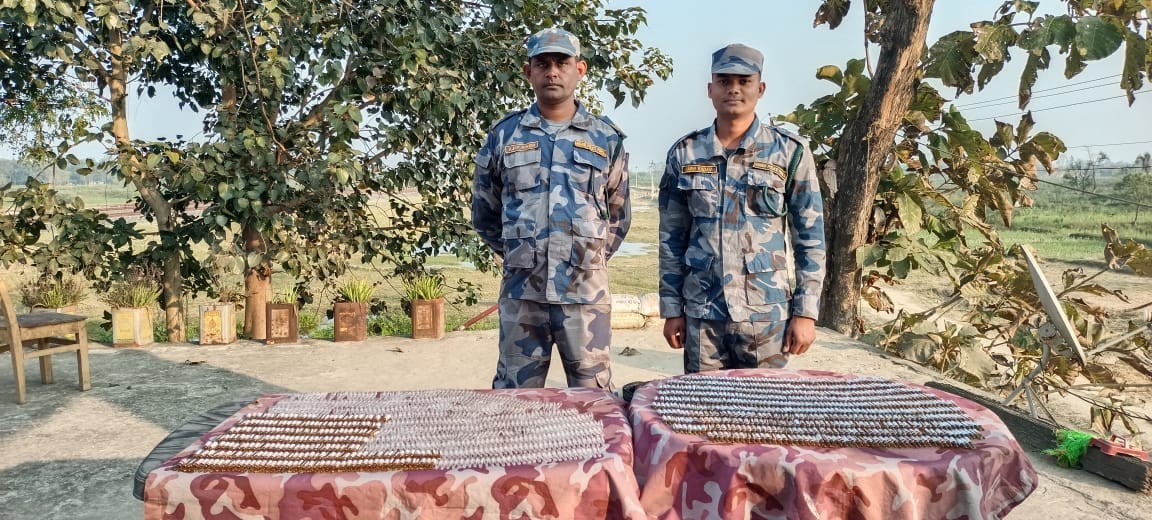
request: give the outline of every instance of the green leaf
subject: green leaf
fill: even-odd
[[[1046,70],[1050,63],[1050,55],[1047,49],[1041,49],[1037,52],[1029,53],[1024,67],[1022,71],[1021,76],[1018,93],[1018,108],[1023,111],[1030,101],[1032,93],[1032,89],[1037,79],[1039,70]]]
[[[1125,46],[1125,59],[1122,72],[1121,86],[1125,89],[1130,107],[1134,101],[1134,92],[1140,89],[1143,85],[1142,75],[1148,65],[1148,59],[1149,47],[1145,39],[1137,33],[1129,30],[1126,35]]]
[[[997,129],[993,137],[989,140],[989,144],[994,147],[1012,147],[1014,135],[1012,125],[998,121],[994,121]]]
[[[938,78],[946,85],[957,89],[957,94],[962,92],[971,93],[974,83],[972,76],[972,71],[974,60],[978,55],[975,49],[975,37],[972,32],[964,31],[956,31],[941,38],[929,49],[925,65],[925,75],[929,77]]]
[[[1003,69],[1005,61],[985,62],[980,68],[977,77],[977,89],[981,90]]]
[[[921,206],[912,197],[905,193],[900,193],[898,200],[898,209],[901,222],[908,234],[915,234],[922,230],[923,212]]]
[[[818,79],[828,80],[838,85],[842,85],[843,81],[843,74],[840,68],[834,65],[826,65],[821,67],[817,70],[816,77]]]
[[[1027,141],[1035,122],[1032,117],[1030,112],[1027,112],[1021,116],[1020,122],[1017,127],[1015,139],[1016,143],[1022,143]]]
[[[1125,39],[1123,27],[1101,17],[1090,16],[1082,18],[1077,23],[1075,46],[1079,54],[1087,61],[1102,59],[1114,53]]]
[[[1039,160],[1045,168],[1050,173],[1055,171],[1054,162],[1058,157],[1060,153],[1066,152],[1067,148],[1059,137],[1047,132],[1040,132],[1029,141],[1020,145],[1019,151],[1022,162],[1029,162],[1034,158]]]
[[[1008,58],[1007,49],[1010,45],[1015,45],[1018,35],[1015,29],[1009,24],[1010,20],[1004,17],[996,23],[980,22],[973,24],[973,32],[975,36],[974,50],[988,62],[999,62],[1004,61]]]
[[[817,10],[813,24],[814,28],[826,23],[828,24],[830,29],[836,29],[842,22],[850,8],[851,0],[824,0],[821,5]]]
[[[1058,45],[1061,53],[1068,52],[1076,39],[1077,29],[1076,23],[1074,19],[1067,15],[1060,15],[1048,20],[1047,24],[1047,30],[1051,38],[1050,42]]]
[[[891,263],[891,269],[894,276],[900,279],[906,279],[911,269],[911,260],[907,258]]]

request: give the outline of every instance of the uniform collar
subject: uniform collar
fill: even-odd
[[[570,122],[571,126],[585,130],[589,129],[594,117],[591,113],[586,110],[582,103],[576,100],[576,111]],[[543,128],[544,121],[536,103],[533,103],[520,121],[520,126],[530,127],[539,129]]]
[[[702,132],[701,136],[709,145],[713,157],[725,157],[726,153],[724,148],[717,138],[715,119],[713,124]],[[757,115],[737,146],[737,152],[741,153],[753,148],[756,141],[756,136],[760,127],[760,122]]]

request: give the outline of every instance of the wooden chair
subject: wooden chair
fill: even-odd
[[[88,346],[85,317],[53,312],[40,312],[17,315],[10,299],[6,284],[0,280],[0,354],[7,350],[11,353],[14,375],[17,391],[17,404],[26,404],[26,396],[24,364],[26,358],[39,358],[41,380],[43,384],[51,384],[53,380],[51,355],[59,352],[76,351],[80,389],[85,392],[91,388],[88,354]],[[30,348],[26,351],[24,347],[27,342]],[[75,335],[75,340],[65,337]]]

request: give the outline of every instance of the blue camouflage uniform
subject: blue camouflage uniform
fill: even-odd
[[[727,153],[716,137],[714,125],[691,133],[678,140],[669,151],[659,193],[660,225],[659,271],[660,312],[663,318],[686,317],[685,346],[685,372],[725,368],[782,367],[788,362],[782,348],[787,321],[792,315],[816,318],[825,271],[825,247],[822,202],[813,158],[804,140],[756,119],[735,149]],[[785,233],[790,233],[795,265],[796,287],[790,286]]]
[[[576,115],[565,125],[554,125],[543,119],[536,105],[508,115],[493,127],[475,159],[472,210],[473,226],[483,241],[503,260],[503,275],[500,292],[500,356],[493,388],[543,387],[549,367],[552,342],[556,344],[564,364],[568,385],[610,388],[610,296],[606,264],[622,243],[630,225],[629,187],[622,133],[607,117],[593,115],[577,102]]]

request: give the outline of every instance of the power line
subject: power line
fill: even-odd
[[[997,119],[1001,118],[1019,116],[1029,112],[1039,112],[1093,103],[1123,98],[1127,98],[1127,95],[1122,95],[1111,97],[1085,101],[1063,105],[1030,110],[1026,112],[1021,112],[1009,114],[1003,114],[995,116],[980,118],[970,119],[967,121],[977,121]],[[1137,95],[1149,92],[1150,91],[1142,91],[1134,92],[1133,95]]]
[[[1100,197],[1106,199],[1124,203],[1135,206],[1152,209],[1152,206],[1145,204],[1097,193],[1091,192],[1077,188],[1056,183],[1038,178],[1029,177],[1030,180],[1066,189]],[[948,150],[938,148],[928,145],[929,149],[937,152],[949,158],[957,157]],[[1008,168],[997,166],[992,166],[1003,173],[1011,175],[1017,175],[1017,172]],[[1049,172],[1050,175],[1055,175],[1059,171]],[[1069,171],[1067,169],[1062,171]]]
[[[1053,182],[1040,179],[1034,179],[1034,181],[1078,192],[1095,196],[1106,199],[1124,203],[1135,206],[1150,209],[1152,209],[1152,205],[1140,203],[1089,191]]]
[[[1143,169],[1139,166],[1132,165],[1134,166],[1108,167],[1102,167],[1080,168],[1064,168],[1059,171],[1089,171],[1112,170],[1126,170],[1128,169],[1139,170]]]
[[[1080,148],[1101,147],[1114,146],[1152,143],[1152,140],[1148,140],[1144,141],[1135,141],[1127,142],[1113,143],[1091,144],[1087,145],[1065,146],[1070,149],[1075,148]]]
[[[1033,94],[1037,93],[1063,89],[1068,87],[1091,83],[1103,80],[1111,79],[1122,76],[1119,74],[1108,76],[1078,82],[1070,83],[1054,87],[1036,90],[1032,91]],[[966,108],[973,105],[979,105],[996,101],[1018,99],[1018,93],[1017,95],[1013,95],[981,101],[977,101],[966,105],[961,105],[957,108]]]
[[[1059,92],[1031,97],[1032,100],[1062,95],[1098,88],[1113,86],[1109,84],[1102,84],[1061,92]],[[989,104],[985,104],[982,106],[967,105],[959,108],[966,110],[980,110],[1005,105],[1010,105],[1016,103],[1016,100],[1011,100]]]

